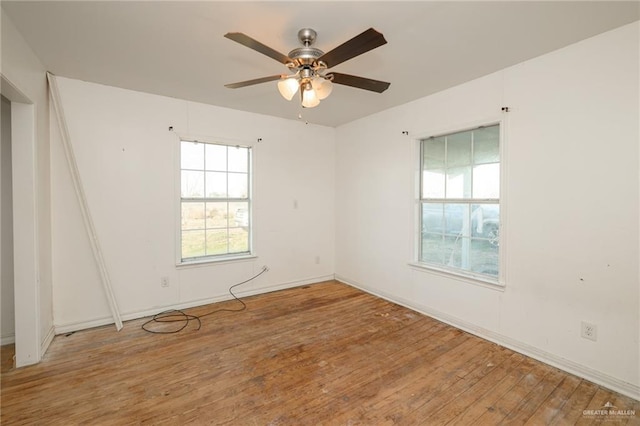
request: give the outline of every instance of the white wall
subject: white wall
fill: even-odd
[[[11,102],[2,95],[0,108],[1,116],[1,147],[0,151],[1,169],[1,191],[1,206],[0,261],[1,284],[0,291],[0,344],[9,344],[15,342],[14,276],[13,269],[13,220],[11,150]]]
[[[443,92],[337,128],[336,203],[336,274],[338,278],[559,366],[630,395],[640,396],[639,319],[639,82],[639,26],[637,22]],[[414,169],[417,159],[416,138],[502,117],[502,106],[508,106],[512,111],[504,114],[506,182],[503,192],[504,229],[501,244],[505,252],[506,287],[503,292],[410,267],[408,263],[414,259],[415,218]],[[585,320],[598,325],[598,342],[580,338],[580,323]]]
[[[432,315],[633,396],[640,397],[639,346],[639,230],[638,27],[635,23],[508,69],[400,107],[332,129],[67,79],[58,81],[80,171],[121,311],[127,319],[173,306],[185,306],[227,298],[226,288],[268,266],[272,271],[242,288],[245,295],[337,276],[343,280]],[[501,243],[506,251],[506,288],[498,291],[408,267],[414,256],[414,191],[415,137],[497,118],[503,105],[512,108],[504,117],[507,171],[503,210],[506,227]],[[44,69],[7,17],[2,13],[2,75],[33,102],[35,150],[31,196],[35,209],[34,256],[16,260],[36,264],[38,333],[44,347],[52,326],[52,301],[57,332],[111,322],[78,209],[55,123],[50,126]],[[168,125],[185,135],[261,142],[255,148],[255,260],[177,269],[175,265],[176,191],[176,134],[167,131]],[[597,343],[578,337],[582,319],[598,324]],[[159,287],[162,275],[170,277],[170,288]],[[49,131],[53,141],[49,158]]]
[[[16,364],[20,366],[38,362],[53,337],[51,241],[49,169],[49,111],[45,69],[6,14],[2,10],[1,19],[2,63],[1,61],[2,93],[12,101],[12,138],[14,225],[14,260],[16,327]]]
[[[226,291],[231,285],[253,276],[266,264],[270,272],[237,289],[241,295],[333,278],[334,230],[334,195],[335,133],[334,129],[147,94],[58,77],[62,102],[80,174],[119,308],[125,320],[174,306],[187,306],[230,297]],[[219,138],[254,144],[254,247],[258,258],[254,260],[176,268],[176,239],[178,194],[176,188],[178,135],[215,140]],[[52,198],[55,326],[57,333],[112,322],[84,229],[61,144],[57,123],[52,122]],[[170,286],[162,289],[159,279],[169,276]]]

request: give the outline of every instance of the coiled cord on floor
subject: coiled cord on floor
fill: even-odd
[[[246,304],[234,294],[233,289],[255,279],[269,270],[265,265],[260,272],[247,280],[232,285],[228,290],[232,297],[240,303],[242,307],[238,309],[230,309],[226,308],[214,310],[201,315],[188,314],[181,310],[175,309],[164,311],[154,315],[151,319],[142,324],[142,329],[153,334],[172,334],[177,333],[185,329],[193,320],[198,323],[196,330],[200,330],[202,323],[201,319],[212,314],[220,312],[239,312],[246,309]],[[161,323],[177,323],[179,322],[183,323],[178,329],[166,331],[149,329],[149,325]]]

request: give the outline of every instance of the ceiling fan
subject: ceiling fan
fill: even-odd
[[[317,34],[313,29],[305,28],[298,31],[298,38],[303,46],[293,49],[287,56],[242,33],[236,32],[227,33],[224,37],[241,44],[280,62],[289,68],[292,74],[279,74],[241,82],[226,84],[225,87],[234,89],[277,80],[280,93],[288,101],[300,90],[301,103],[304,108],[311,108],[316,106],[331,93],[333,84],[339,84],[381,93],[389,87],[390,83],[337,72],[330,72],[326,70],[387,43],[383,35],[374,29],[370,28],[326,53],[319,49],[312,46],[316,40]]]

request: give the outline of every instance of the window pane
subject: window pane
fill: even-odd
[[[228,180],[229,198],[248,198],[248,175],[244,173],[228,173]]]
[[[439,234],[422,233],[421,249],[421,253],[420,260],[424,262],[432,263],[441,265],[443,262],[443,245],[444,243],[443,236]]]
[[[471,146],[472,132],[463,132],[447,136],[447,167],[466,166],[471,164]]]
[[[446,198],[471,198],[471,165],[466,167],[454,168],[448,169],[446,185]]]
[[[444,207],[445,229],[445,234],[456,236],[470,236],[470,225],[469,204],[446,204]]]
[[[445,236],[444,243],[444,265],[455,268],[465,269],[468,262],[469,238],[457,236],[458,237],[450,236]]]
[[[422,203],[422,232],[433,233],[443,233],[444,225],[443,204],[435,203]]]
[[[437,138],[428,139],[423,141],[423,168],[426,170],[443,169],[445,166],[445,141],[444,137],[439,137]]]
[[[228,212],[227,210],[228,206],[228,202],[210,202],[206,204],[206,228],[226,228],[228,223],[227,219],[228,217]]]
[[[488,128],[479,129],[474,132],[474,164],[482,164],[499,162],[499,126],[486,127]]]
[[[419,256],[421,261],[441,265],[462,271],[484,274],[494,277],[498,277],[499,226],[500,220],[498,199],[500,195],[500,177],[499,125],[457,133],[437,138],[422,140],[421,203],[421,239]],[[496,204],[470,203],[473,198],[484,200],[496,200]],[[446,198],[448,203],[431,203],[426,201],[437,198]],[[444,159],[442,155],[443,142],[445,150]]]
[[[229,203],[229,227],[238,227],[249,228],[249,212],[248,203],[244,202],[238,202],[234,203]]]
[[[471,244],[471,256],[470,267],[471,271],[496,277],[498,276],[498,246],[493,244],[489,241],[483,240],[472,239]]]
[[[193,142],[183,141],[181,143],[181,169],[189,169],[202,170],[204,167],[204,148],[205,144]]]
[[[206,144],[205,152],[206,170],[215,171],[227,171],[227,148],[226,146],[211,144]]]
[[[188,258],[200,256],[205,256],[205,230],[198,230],[196,231],[183,231],[181,241],[182,258]]]
[[[473,205],[471,216],[471,233],[475,238],[469,238],[469,232],[468,225],[462,224],[461,231],[458,235],[445,235],[442,248],[444,265],[455,268],[497,276],[498,264],[498,228],[498,205]],[[468,214],[469,206],[462,204],[446,204],[444,208],[448,234],[454,230],[449,224]]]
[[[250,213],[249,209],[250,177],[250,148],[181,141],[181,241],[182,259],[238,253],[247,253],[250,249]],[[230,199],[242,199],[247,201],[229,203]]]
[[[486,199],[494,198],[495,199],[499,198],[500,180],[500,167],[499,163],[495,163],[491,164],[486,164],[473,167],[473,198]]]
[[[181,206],[181,229],[184,230],[205,229],[205,203],[199,202],[183,202]]]
[[[228,245],[227,228],[223,229],[219,229],[207,230],[206,235],[206,255],[217,255],[224,254],[228,253]]]
[[[484,238],[492,241],[492,244],[499,245],[499,204],[476,204],[472,206],[472,236],[479,238]]]
[[[422,189],[422,198],[445,198],[445,174],[443,170],[423,170]]]
[[[202,198],[204,195],[204,172],[194,171],[184,171],[184,169],[181,173],[181,197],[186,198]]]
[[[228,147],[228,170],[236,172],[248,172],[248,149],[240,147]]]
[[[221,172],[206,172],[206,196],[209,198],[227,198],[227,173]]]
[[[249,234],[247,228],[229,228],[229,253],[240,253],[249,251]]]

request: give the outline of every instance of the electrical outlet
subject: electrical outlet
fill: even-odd
[[[169,278],[167,277],[161,277],[160,281],[161,287],[169,287]]]
[[[582,321],[584,322],[581,322],[581,337],[594,341],[597,341],[597,326],[594,324],[586,322]]]
[[[320,264],[320,256],[316,256],[315,259],[315,264]]]

